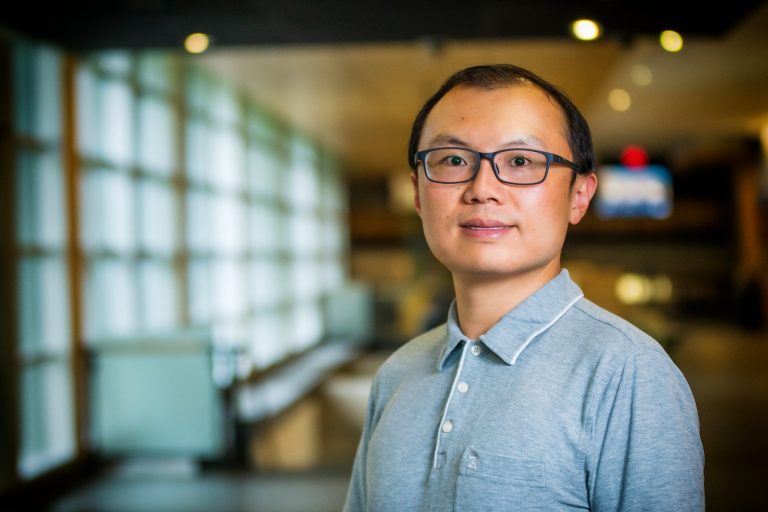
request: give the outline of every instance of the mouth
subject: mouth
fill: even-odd
[[[509,224],[493,219],[470,219],[460,223],[459,226],[467,233],[474,236],[493,237],[500,236],[516,226],[513,224]]]

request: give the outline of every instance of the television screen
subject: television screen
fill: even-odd
[[[667,217],[671,214],[673,200],[671,175],[667,168],[661,165],[647,165],[639,167],[629,167],[621,165],[603,165],[598,170],[598,184],[596,202],[597,214],[604,218],[647,218],[662,219]]]

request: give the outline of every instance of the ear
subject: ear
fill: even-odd
[[[579,223],[586,213],[589,205],[596,191],[597,183],[597,175],[593,172],[587,175],[577,175],[571,195],[571,205],[569,217],[569,222],[574,225]]]
[[[419,214],[421,213],[421,209],[419,192],[418,185],[418,177],[416,172],[411,172],[411,181],[413,186],[414,194],[414,204],[416,212]]]

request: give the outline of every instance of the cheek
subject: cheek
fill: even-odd
[[[443,187],[422,187],[419,192],[421,201],[422,217],[427,216],[432,220],[437,220],[443,218],[447,219],[450,215],[452,205],[455,204],[460,193],[458,189]]]
[[[527,212],[531,213],[528,215],[529,225],[532,231],[544,233],[558,231],[561,227],[565,229],[569,223],[570,205],[569,195],[558,190],[553,190],[544,189],[526,197],[525,204],[521,207]]]

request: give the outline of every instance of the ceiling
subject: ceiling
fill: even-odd
[[[423,102],[449,74],[467,65],[505,61],[526,67],[565,89],[590,122],[600,159],[611,160],[628,144],[643,144],[657,158],[669,158],[701,148],[717,147],[743,137],[758,137],[768,124],[768,2],[729,2],[727,8],[709,9],[649,1],[632,7],[620,1],[564,2],[475,0],[469,9],[466,2],[388,2],[327,0],[323,2],[235,0],[122,0],[103,3],[97,10],[74,2],[27,2],[15,12],[0,14],[0,25],[75,50],[114,48],[177,48],[187,32],[202,31],[212,34],[213,47],[203,55],[189,57],[240,87],[256,101],[333,149],[345,162],[350,173],[377,174],[403,173],[406,165],[405,149],[411,121]],[[571,40],[566,33],[569,21],[588,15],[603,23],[605,37],[589,44]],[[671,27],[685,36],[683,52],[667,54],[657,44],[658,31]],[[630,110],[618,113],[607,106],[608,93],[618,87],[632,95]],[[644,65],[653,77],[649,85],[633,83],[633,68]]]

